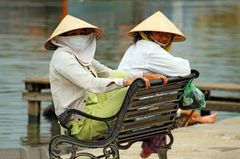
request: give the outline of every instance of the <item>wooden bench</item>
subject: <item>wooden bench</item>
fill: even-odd
[[[145,89],[145,82],[141,79],[136,79],[129,88],[121,108],[117,114],[108,118],[101,118],[89,115],[77,110],[70,109],[61,114],[58,118],[60,124],[68,130],[65,135],[58,135],[53,137],[49,145],[49,154],[50,158],[61,158],[62,155],[67,154],[71,156],[70,158],[76,158],[80,156],[87,156],[94,159],[101,158],[112,158],[116,159],[120,158],[119,153],[119,149],[127,149],[134,143],[138,141],[147,141],[149,137],[152,137],[156,135],[166,135],[168,139],[166,144],[162,144],[154,147],[158,153],[159,158],[163,159],[167,159],[167,150],[170,149],[173,142],[173,137],[171,133],[176,116],[180,103],[183,91],[186,85],[191,78],[198,76],[198,72],[192,72],[192,74],[186,77],[178,78],[169,78],[168,84],[163,85],[161,80],[155,81],[151,81],[151,88],[148,90]],[[103,122],[108,126],[108,130],[101,139],[94,141],[86,141],[80,140],[71,136],[71,126],[67,125],[69,119],[72,114],[77,114],[84,117]],[[85,151],[88,149],[80,150],[79,152],[79,148],[103,148],[103,155],[98,156]],[[115,121],[114,126],[109,123]]]

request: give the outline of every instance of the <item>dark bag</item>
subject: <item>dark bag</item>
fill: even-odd
[[[202,91],[200,90],[192,84],[193,79],[191,80],[190,80],[185,89],[183,95],[180,108],[183,109],[200,109],[205,108],[206,104],[205,99],[205,97]]]

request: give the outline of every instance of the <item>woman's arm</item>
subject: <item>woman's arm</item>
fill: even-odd
[[[163,49],[159,46],[159,47],[154,49],[149,52],[148,59],[149,69],[151,72],[163,74],[169,76],[186,76],[190,74],[191,72],[190,66],[188,60],[179,57],[175,57]]]
[[[57,52],[58,55],[56,57],[54,62],[56,70],[59,74],[67,79],[79,87],[80,87],[90,92],[97,93],[101,93],[113,90],[119,88],[123,87],[123,79],[121,78],[116,78],[112,79],[108,78],[100,78],[102,77],[97,78],[86,72],[81,64],[79,64],[75,57],[68,53],[64,52]]]

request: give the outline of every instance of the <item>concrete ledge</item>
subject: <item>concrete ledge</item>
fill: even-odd
[[[23,159],[27,158],[25,152],[21,150],[23,149],[21,148],[3,148],[5,149],[0,149],[0,159]]]
[[[209,159],[238,159],[240,152],[240,127],[239,125],[240,121],[240,117],[235,117],[237,118],[233,118],[218,122],[219,123],[209,125],[209,124],[196,125],[191,127],[177,129],[173,131],[173,133],[175,140],[171,150],[169,152],[169,158],[175,159],[204,159],[202,158]]]
[[[47,159],[49,158],[48,153],[48,147],[46,146],[42,146],[40,147],[28,147],[16,148],[12,148],[0,149],[0,159]]]

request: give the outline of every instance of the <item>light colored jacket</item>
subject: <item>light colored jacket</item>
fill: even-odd
[[[155,42],[143,40],[138,40],[137,43],[130,46],[124,55],[118,67],[118,69],[125,71],[128,73],[132,73],[141,71],[144,73],[157,73],[162,74],[168,76],[185,76],[190,74],[191,72],[188,60],[182,59],[184,58],[175,57],[170,54],[157,44]]]
[[[84,66],[80,64],[73,54],[70,49],[61,47],[59,47],[54,53],[51,60],[50,64],[50,68],[49,77],[50,81],[51,89],[55,110],[56,115],[60,115],[65,110],[68,108],[72,108],[82,110],[86,104],[88,96],[88,92],[95,93],[101,93],[113,90],[119,88],[123,88],[123,79],[117,78],[106,78],[115,71],[101,64],[97,61],[93,60],[89,66],[89,67]],[[95,74],[96,77],[93,76],[92,73]],[[111,83],[114,83],[109,86],[107,86]]]
[[[190,74],[191,72],[190,66],[188,60],[182,59],[184,58],[175,57],[173,56],[157,44],[155,42],[143,40],[139,40],[135,44],[131,45],[124,55],[118,67],[118,69],[126,72],[129,74],[134,74],[134,72],[140,72],[138,71],[145,73],[157,73],[162,74],[168,76],[186,76]],[[178,112],[178,116],[180,115],[181,111],[179,108]]]

